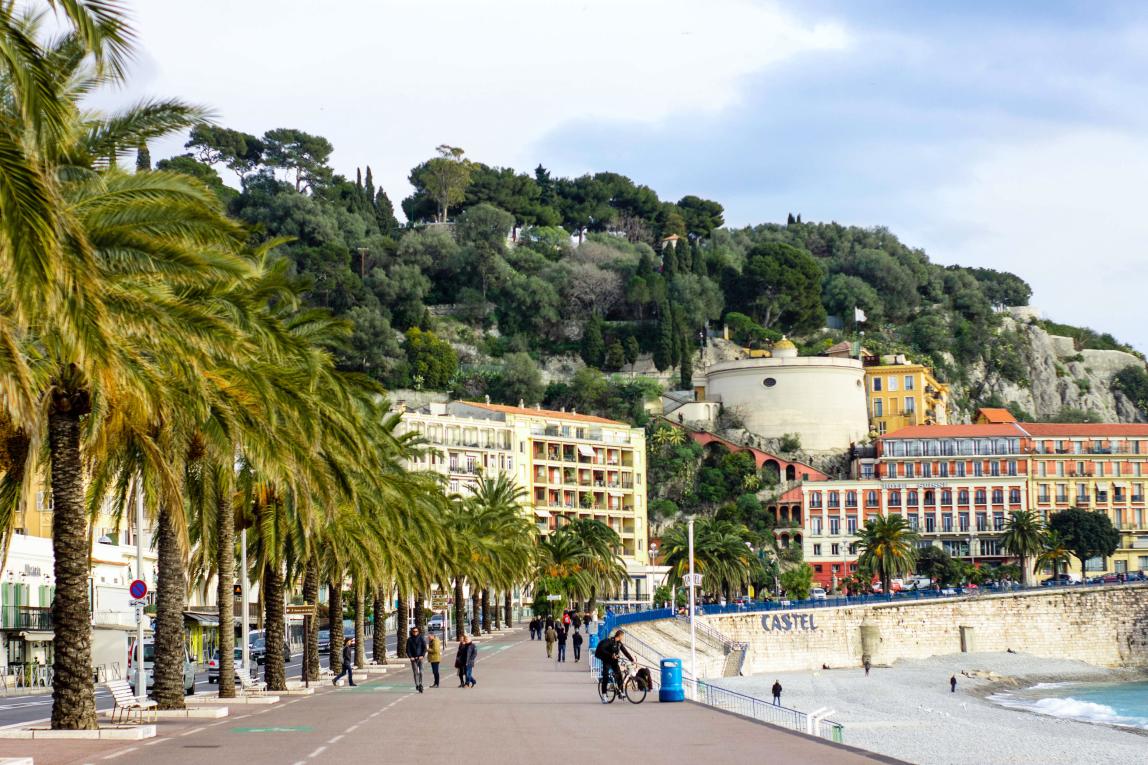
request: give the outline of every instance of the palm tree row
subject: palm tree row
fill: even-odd
[[[759,542],[745,525],[701,515],[695,520],[694,547],[694,571],[702,576],[702,593],[729,599],[733,594],[746,591],[753,582],[762,580],[764,573],[763,561],[754,550],[754,545]],[[662,538],[662,549],[665,555],[664,563],[670,567],[671,580],[680,581],[689,571],[689,555],[688,522],[683,520],[669,526]]]
[[[523,520],[512,484],[483,481],[472,499],[447,498],[438,480],[402,469],[418,445],[397,435],[381,391],[364,379],[337,371],[331,349],[346,339],[348,325],[299,306],[299,292],[270,243],[252,249],[250,233],[229,219],[214,193],[194,179],[167,172],[124,173],[116,164],[124,152],[202,121],[204,111],[176,101],[149,101],[115,114],[99,115],[81,106],[88,94],[121,83],[132,36],[118,3],[46,0],[45,9],[58,11],[65,32],[49,37],[39,15],[0,5],[0,426],[0,554],[6,548],[16,513],[41,479],[52,488],[56,594],[53,609],[56,648],[52,722],[54,728],[96,728],[88,613],[89,518],[106,509],[119,514],[138,497],[156,532],[158,566],[154,695],[162,708],[182,707],[183,617],[189,586],[216,586],[220,623],[220,694],[233,695],[233,599],[237,530],[248,530],[249,575],[258,583],[265,614],[268,684],[283,689],[284,601],[299,586],[308,602],[315,602],[321,580],[330,583],[333,627],[341,617],[340,595],[350,579],[360,630],[368,598],[386,603],[393,588],[404,597],[466,580],[475,591],[507,593],[529,573],[534,555],[531,524]],[[317,619],[307,640],[317,646]],[[317,659],[305,671],[317,675]]]

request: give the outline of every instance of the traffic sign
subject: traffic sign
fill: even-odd
[[[702,587],[702,574],[698,573],[694,574],[687,574],[683,576],[683,584],[687,587]]]
[[[558,601],[562,599],[562,596],[557,594],[550,594],[545,598],[549,601]]]
[[[131,582],[129,586],[129,592],[132,597],[137,600],[141,600],[147,595],[148,589],[146,582],[137,578]]]

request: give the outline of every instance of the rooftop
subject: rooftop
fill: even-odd
[[[1148,424],[1122,423],[1101,423],[1097,424],[1081,423],[1020,423],[1020,427],[1034,437],[1148,437]]]
[[[997,424],[1014,423],[1018,420],[1007,409],[1001,408],[980,408],[976,419],[984,424]]]
[[[455,403],[478,408],[489,411],[522,416],[541,417],[549,419],[565,420],[626,427],[630,427],[628,424],[610,419],[595,416],[562,411],[530,407],[521,407],[462,400]]]
[[[1014,422],[989,422],[978,424],[932,425],[916,425],[903,428],[883,436],[882,440],[901,439],[1004,437],[1065,438],[1077,437],[1084,438],[1135,437],[1148,438],[1148,424],[1138,423],[1038,423]]]
[[[899,429],[882,437],[883,440],[900,439],[980,437],[1022,437],[1027,434],[1015,423],[1013,424],[967,424],[945,425],[914,425]]]

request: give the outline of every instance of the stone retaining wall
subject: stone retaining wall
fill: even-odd
[[[743,674],[859,665],[866,653],[876,665],[966,651],[1016,651],[1041,656],[1082,660],[1100,666],[1148,666],[1148,584],[1104,587],[1071,588],[969,598],[708,617],[704,620],[733,640],[749,643]]]

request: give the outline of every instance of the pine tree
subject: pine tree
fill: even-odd
[[[683,346],[682,339],[684,332],[684,323],[680,311],[673,305],[671,305],[671,367],[676,367],[680,364],[683,353]]]
[[[668,303],[663,301],[659,304],[658,315],[658,337],[654,347],[653,360],[658,371],[664,371],[670,368],[674,342],[672,318]]]
[[[584,362],[589,366],[601,368],[605,360],[606,350],[602,332],[602,320],[594,314],[586,324],[583,333],[581,353]]]
[[[605,363],[605,368],[610,371],[620,371],[626,362],[626,357],[624,347],[620,341],[614,340],[610,345],[607,352]]]
[[[150,154],[146,142],[141,142],[137,148],[136,167],[136,172],[145,172],[152,169]]]

